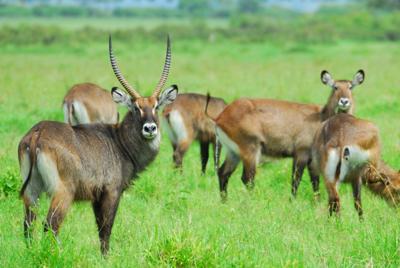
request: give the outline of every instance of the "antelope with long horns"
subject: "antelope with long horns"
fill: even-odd
[[[295,196],[305,167],[308,166],[314,192],[318,197],[319,187],[319,179],[317,173],[310,167],[311,155],[311,148],[314,136],[321,123],[336,113],[353,113],[353,106],[352,89],[364,81],[364,72],[360,69],[355,75],[352,81],[346,80],[339,80],[335,81],[327,71],[321,71],[321,81],[332,89],[326,105],[322,107],[316,105],[295,103],[281,100],[263,99],[238,99],[226,107],[221,114],[214,119],[216,124],[216,132],[218,139],[226,150],[226,159],[218,171],[221,198],[226,199],[228,180],[241,160],[243,163],[242,182],[252,188],[256,171],[256,166],[262,155],[277,157],[293,157],[292,180],[292,195]]]
[[[184,155],[194,140],[198,140],[200,144],[201,164],[201,170],[204,175],[209,156],[209,147],[212,143],[214,150],[214,164],[218,167],[218,160],[220,153],[216,140],[214,123],[205,115],[204,110],[207,101],[207,97],[201,94],[189,93],[184,94],[179,94],[175,101],[164,108],[163,112],[162,123],[163,129],[167,132],[173,148],[173,160],[176,168],[181,168]],[[224,109],[226,105],[223,99],[219,98],[210,98],[208,111],[211,116],[215,117]]]
[[[317,171],[323,175],[326,187],[329,197],[329,214],[339,213],[340,209],[340,201],[338,191],[339,183],[344,182],[351,183],[353,192],[354,204],[360,218],[362,218],[363,213],[361,203],[361,186],[364,182],[370,190],[376,194],[381,196],[392,205],[397,204],[400,200],[400,173],[387,166],[381,159],[381,149],[378,128],[372,123],[366,120],[358,119],[351,115],[345,114],[339,114],[326,121],[316,134],[314,143],[312,149],[312,164]]]
[[[73,125],[93,123],[115,124],[118,123],[118,115],[117,106],[109,92],[99,86],[92,83],[82,83],[75,85],[68,91],[63,100],[64,122]]]
[[[18,152],[21,173],[24,181],[20,192],[25,206],[25,217],[24,224],[25,236],[30,237],[30,227],[36,216],[33,209],[41,193],[45,192],[52,198],[45,225],[45,230],[51,229],[56,236],[58,232],[70,205],[77,200],[86,200],[91,201],[98,229],[102,254],[106,254],[109,249],[109,240],[116,213],[122,192],[129,186],[131,181],[153,161],[158,154],[160,141],[159,122],[157,110],[164,105],[173,102],[177,95],[177,89],[175,85],[161,92],[166,82],[170,67],[171,55],[170,42],[168,37],[166,57],[162,75],[151,97],[143,97],[129,84],[120,71],[113,53],[111,36],[109,42],[109,54],[111,65],[115,75],[128,94],[116,88],[112,88],[112,96],[115,102],[126,106],[129,111],[121,123],[117,125],[103,124],[93,124],[73,126],[59,122],[43,121],[35,125],[22,139],[19,145]]]

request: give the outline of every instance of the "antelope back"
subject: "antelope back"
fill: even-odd
[[[327,120],[317,133],[313,147],[313,161],[319,162],[319,168],[324,175],[329,179],[344,180],[348,174],[359,175],[359,172],[369,164],[376,167],[378,166],[380,159],[380,155],[379,132],[375,125],[368,121],[355,118],[354,116],[346,114],[338,114]]]
[[[64,98],[63,104],[64,114],[64,122],[74,125],[80,124],[95,123],[116,124],[118,121],[118,115],[117,106],[112,99],[109,92],[95,84],[89,83],[76,84],[69,90]]]
[[[215,135],[215,127],[214,122],[207,117],[204,110],[206,106],[207,98],[205,95],[193,93],[186,93],[182,94],[179,94],[176,101],[166,106],[163,111],[163,116],[165,121],[169,122],[169,127],[182,128],[182,126],[178,126],[176,117],[180,117],[186,133],[190,136],[189,139],[194,139],[196,138],[207,141],[213,139]],[[226,106],[225,102],[220,98],[210,98],[208,109],[207,113],[212,117],[216,117]],[[176,129],[175,132],[180,130]]]

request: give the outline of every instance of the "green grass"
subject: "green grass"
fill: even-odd
[[[229,187],[229,199],[225,205],[220,202],[217,178],[210,163],[206,176],[200,176],[199,148],[195,143],[184,160],[183,174],[172,170],[172,148],[164,135],[159,157],[129,190],[124,193],[116,219],[111,240],[111,252],[107,259],[101,258],[94,217],[89,203],[75,203],[67,216],[60,234],[60,246],[50,237],[43,235],[41,223],[44,219],[49,201],[42,197],[33,245],[29,250],[26,246],[22,234],[23,208],[14,190],[20,186],[17,156],[17,143],[33,124],[43,119],[62,120],[61,100],[67,89],[75,83],[90,81],[109,88],[117,84],[107,60],[107,42],[103,44],[78,44],[66,47],[59,46],[1,47],[0,76],[0,185],[9,195],[0,195],[0,267],[7,267],[82,267],[95,266],[118,267],[166,266],[233,267],[303,267],[328,266],[361,267],[368,266],[383,267],[400,265],[400,243],[399,212],[363,188],[364,222],[360,223],[353,207],[350,188],[346,185],[340,187],[343,210],[340,219],[328,219],[326,193],[322,183],[322,201],[314,204],[308,174],[304,175],[297,200],[289,202],[291,160],[276,160],[260,166],[257,171],[256,186],[253,192],[247,192],[241,182],[239,169],[232,176]],[[357,102],[356,115],[374,121],[381,130],[384,159],[394,167],[400,168],[400,86],[399,82],[400,48],[397,43],[344,43],[328,46],[283,45],[275,46],[265,43],[252,44],[184,42],[173,39],[173,66],[168,84],[177,83],[182,92],[201,92],[223,97],[229,102],[241,96],[285,99],[302,102],[324,104],[330,90],[321,84],[319,76],[322,69],[327,69],[337,78],[351,78],[358,69],[363,68],[366,72],[365,83],[353,91]],[[157,82],[161,71],[165,45],[137,42],[131,43],[115,42],[114,46],[123,72],[130,82],[137,84],[141,93],[149,94]]]

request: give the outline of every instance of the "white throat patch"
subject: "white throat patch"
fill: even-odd
[[[157,132],[157,134],[155,138],[154,138],[150,141],[148,143],[151,149],[155,151],[158,151],[160,146],[161,141],[161,137],[160,132]]]

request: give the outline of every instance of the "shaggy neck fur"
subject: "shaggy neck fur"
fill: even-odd
[[[119,126],[117,130],[117,135],[120,145],[122,153],[126,156],[129,161],[133,166],[129,179],[134,178],[150,164],[154,160],[157,155],[159,151],[160,133],[152,140],[145,139],[142,135],[141,130],[141,124],[138,117],[133,115],[131,112],[128,112],[124,119]]]
[[[378,167],[370,166],[367,168],[363,176],[363,181],[370,190],[377,195],[381,196],[383,198],[391,205],[397,205],[400,200],[400,173],[395,171],[387,165],[382,161],[379,162]]]
[[[331,94],[328,101],[324,107],[322,108],[321,113],[321,121],[324,121],[335,115],[337,113],[336,108],[337,104],[332,98],[333,93],[331,93]]]

